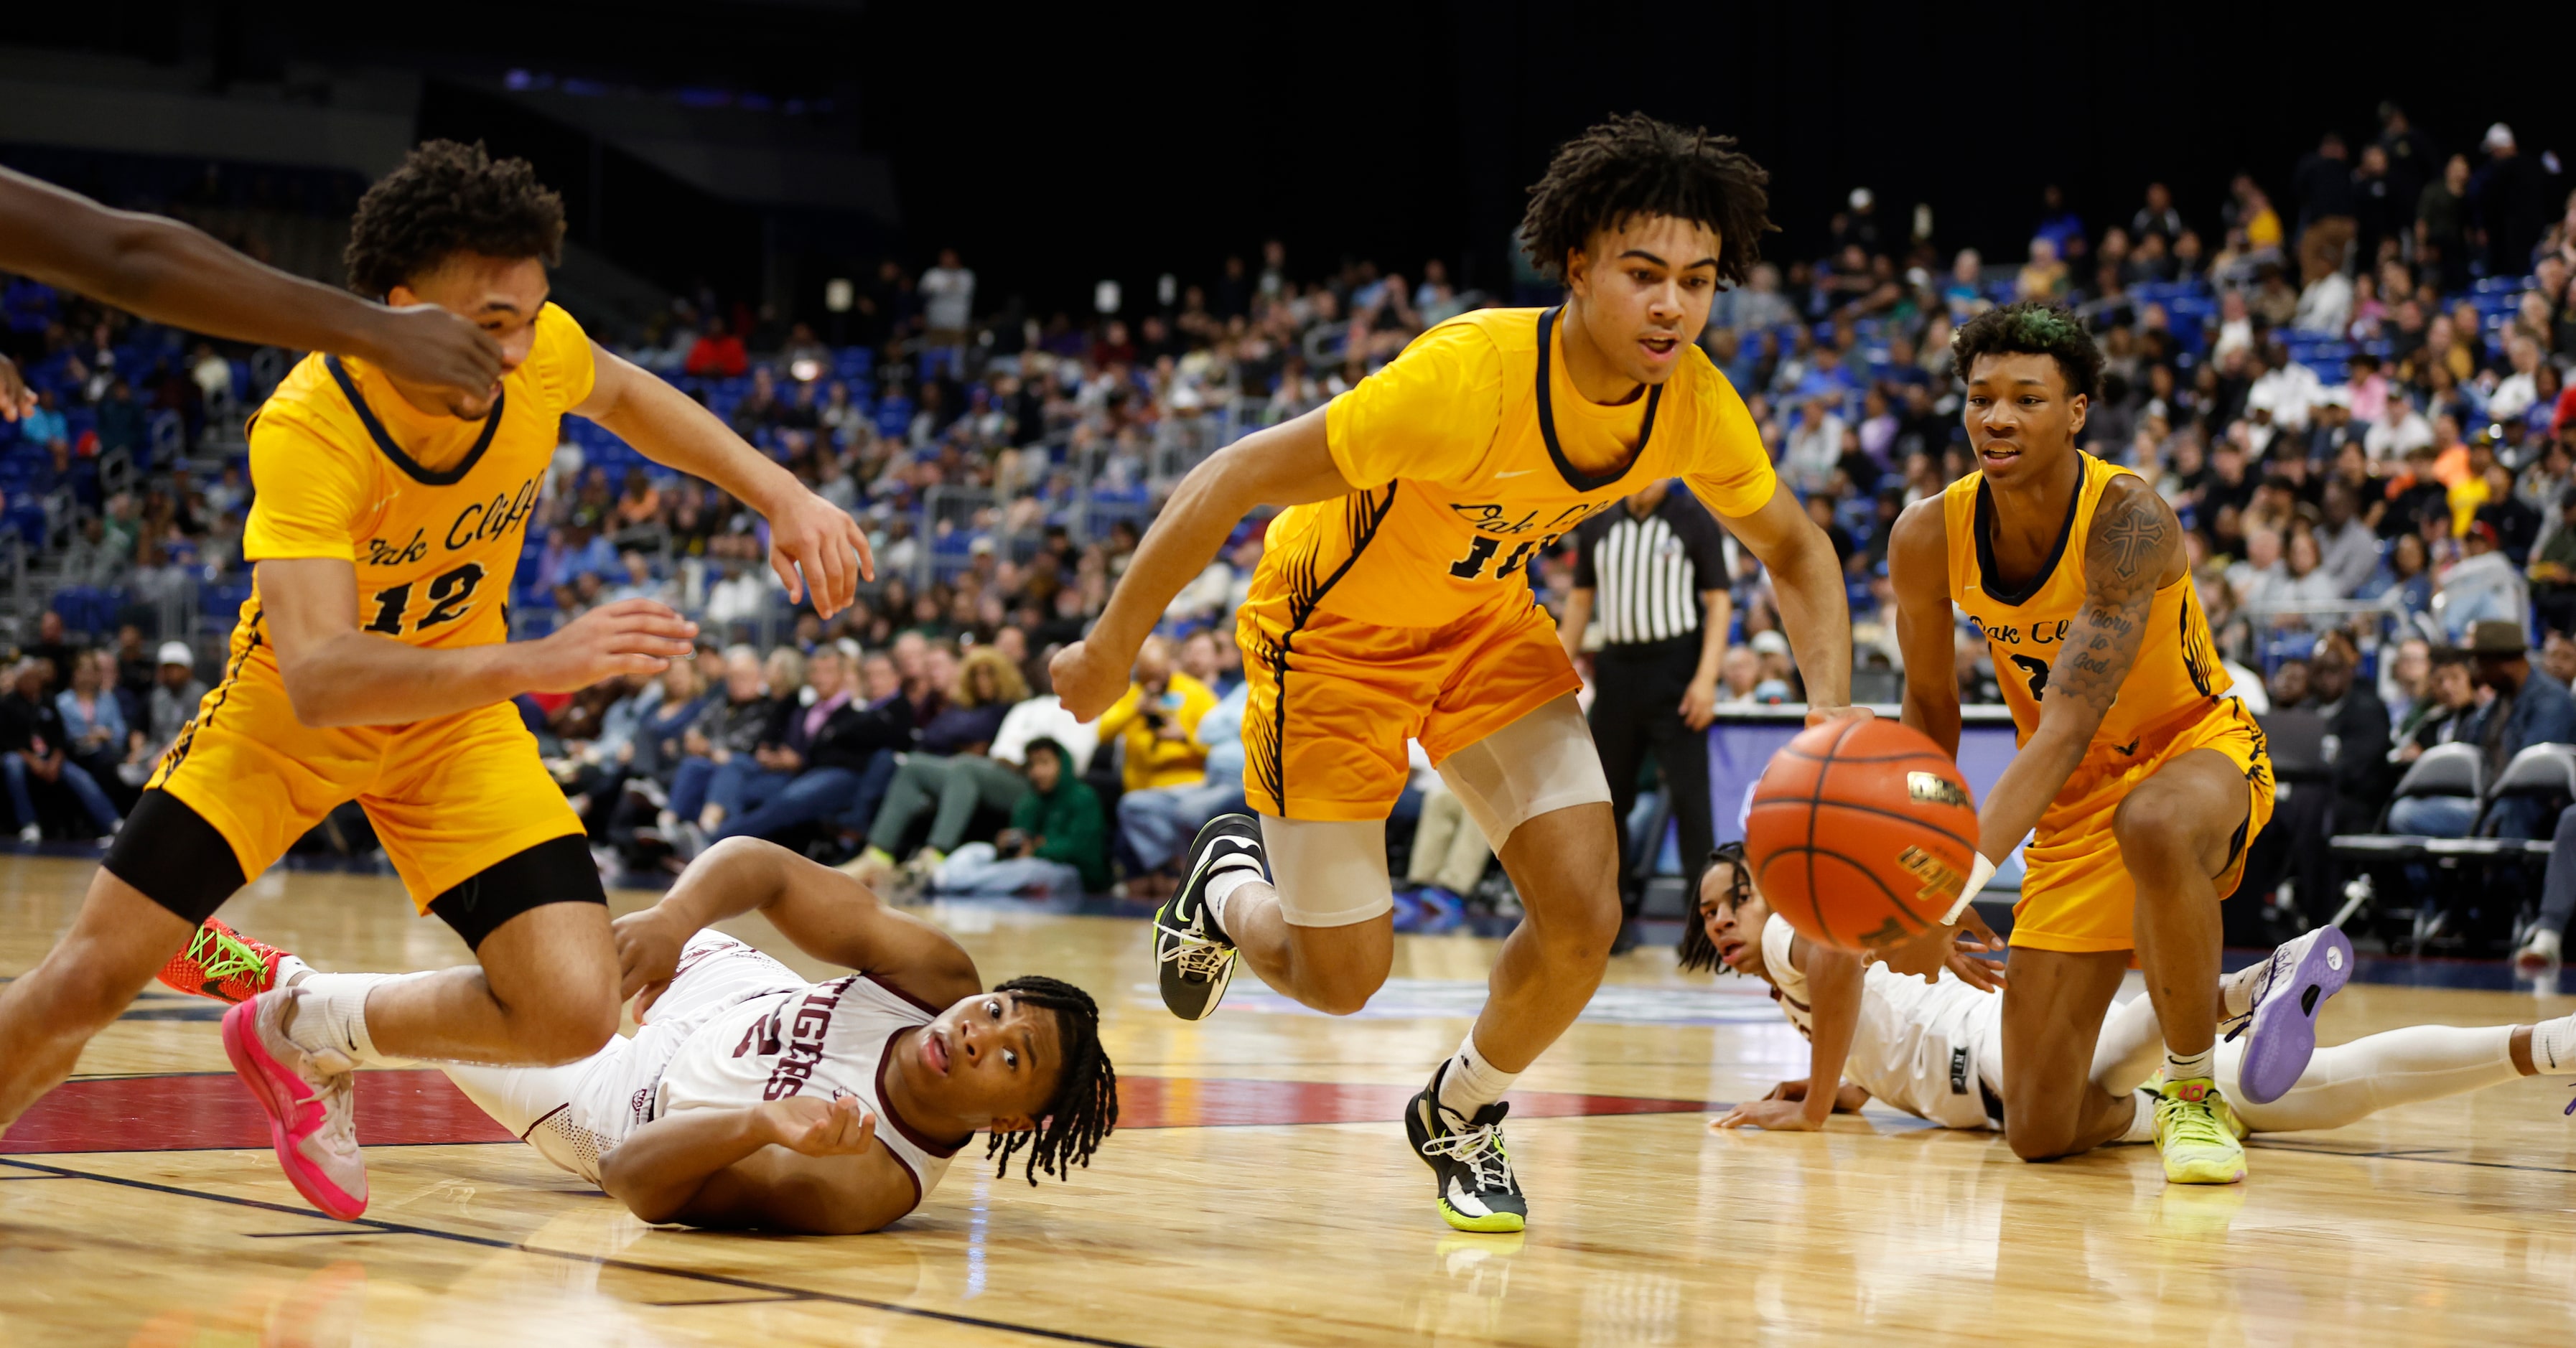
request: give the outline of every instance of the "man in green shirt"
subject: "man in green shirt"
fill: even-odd
[[[941,895],[1069,897],[1106,890],[1108,881],[1103,813],[1097,796],[1087,784],[1066,772],[1067,753],[1055,740],[1042,737],[1031,740],[1025,748],[1025,768],[1030,790],[1014,807],[1009,825],[992,844],[966,844],[950,855],[937,871],[934,888]]]

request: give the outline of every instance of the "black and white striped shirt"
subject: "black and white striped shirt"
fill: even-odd
[[[1573,586],[1596,591],[1593,611],[1601,622],[1605,644],[1624,645],[1664,642],[1698,634],[1703,620],[1702,592],[1728,588],[1724,531],[1687,489],[1675,483],[1655,509],[1640,519],[1623,502],[1584,523],[1577,531],[1578,559]]]

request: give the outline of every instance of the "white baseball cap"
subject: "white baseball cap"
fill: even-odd
[[[2502,148],[2513,148],[2516,143],[2513,133],[2507,124],[2498,121],[2488,128],[2482,141],[2482,148],[2490,151]]]
[[[177,664],[193,668],[195,664],[195,656],[192,648],[185,642],[173,640],[165,643],[159,649],[158,662],[163,665]]]
[[[1788,644],[1780,632],[1766,629],[1753,635],[1749,644],[1757,654],[1771,654],[1786,655],[1791,652]]]

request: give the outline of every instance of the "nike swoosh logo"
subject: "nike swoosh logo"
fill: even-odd
[[[2126,746],[2115,746],[2119,752],[2126,756],[2134,756],[2140,740],[2135,738]]]
[[[1498,480],[1526,475],[1536,470],[1518,470],[1509,472],[1497,472],[1494,476]]]

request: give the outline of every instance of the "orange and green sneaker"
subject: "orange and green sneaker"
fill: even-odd
[[[287,951],[241,936],[222,921],[210,917],[200,926],[185,951],[173,957],[158,974],[159,981],[177,990],[234,1004],[241,1003],[279,986],[291,969],[283,966],[303,963]]]
[[[2247,1172],[2241,1139],[2247,1131],[2212,1080],[2204,1078],[2161,1082],[2155,1122],[2155,1137],[2169,1182],[2188,1184],[2231,1184],[2241,1181]]]

